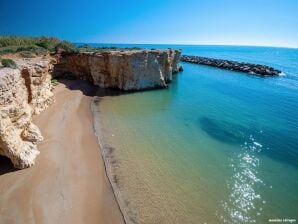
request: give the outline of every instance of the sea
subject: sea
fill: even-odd
[[[92,44],[96,46],[137,47],[152,49],[181,49],[183,54],[256,63],[271,66],[282,71],[281,76],[264,78],[258,76],[189,63],[181,63],[183,71],[174,76],[173,80],[167,89],[121,94],[111,94],[95,97],[92,105],[95,129],[98,136],[108,175],[112,185],[121,210],[127,223],[161,224],[240,223],[272,223],[276,222],[291,223],[298,222],[298,49],[267,47],[230,46],[155,45],[111,44]]]

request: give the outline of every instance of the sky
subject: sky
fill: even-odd
[[[182,44],[230,45],[282,46],[298,48],[298,0],[116,0],[86,0],[82,1],[72,0],[0,0],[0,35],[44,36],[53,36],[74,42],[97,43]]]

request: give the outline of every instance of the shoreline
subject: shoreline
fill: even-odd
[[[95,136],[96,136],[99,147],[100,153],[101,159],[102,157],[103,164],[105,171],[106,176],[110,185],[117,204],[120,212],[124,221],[124,223],[129,223],[125,218],[124,212],[126,212],[122,209],[124,205],[120,205],[120,200],[119,198],[121,193],[118,187],[114,185],[114,181],[112,179],[112,168],[109,162],[107,161],[106,160],[105,153],[105,148],[103,144],[102,143],[101,137],[99,133],[97,133],[98,131],[96,127],[95,126],[96,123],[95,118],[95,108],[94,104],[95,104],[96,97],[93,97],[93,98],[90,103],[90,107],[92,115],[93,121],[92,119],[93,124],[93,128]]]
[[[103,139],[103,135],[101,134],[102,130],[102,127],[96,127],[100,121],[101,120],[100,116],[101,112],[97,109],[97,107],[100,103],[101,99],[100,100],[97,95],[97,97],[92,98],[91,105],[91,111],[93,115],[93,125],[95,133],[100,149],[101,155],[105,169],[107,178],[108,179],[115,197],[116,201],[125,223],[138,223],[134,219],[132,215],[129,215],[134,212],[129,207],[127,203],[124,202],[126,201],[123,197],[123,193],[118,185],[118,179],[117,174],[114,170],[113,167],[113,163],[117,163],[118,162],[114,159],[113,152],[114,148],[105,145],[105,143]],[[99,119],[96,122],[95,118]],[[94,115],[97,113],[97,116]]]
[[[105,224],[124,223],[123,217],[107,175],[97,139],[94,132],[93,119],[91,108],[92,95],[88,94],[90,85],[80,80],[66,80],[59,84],[54,91],[56,102],[38,116],[34,117],[34,123],[38,125],[45,139],[39,146],[41,153],[33,167],[22,170],[11,169],[12,165],[7,162],[1,164],[0,183],[0,223],[90,223],[101,223]]]

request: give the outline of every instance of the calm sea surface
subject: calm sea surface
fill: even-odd
[[[198,65],[182,63],[184,71],[176,76],[168,89],[113,96],[97,97],[94,102],[95,126],[104,149],[108,171],[122,209],[127,220],[133,223],[268,223],[268,219],[281,218],[298,219],[298,50],[282,48],[214,46],[142,45],[115,45],[124,47],[131,46],[150,48],[181,48],[184,54],[203,56],[264,64],[282,70],[285,75],[273,78],[265,78]]]

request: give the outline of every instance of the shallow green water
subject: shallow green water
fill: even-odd
[[[94,104],[95,126],[103,147],[109,175],[126,220],[134,223],[267,223],[270,218],[290,218],[297,219],[298,203],[298,151],[298,104],[297,65],[295,61],[298,57],[297,51],[288,53],[283,49],[266,48],[259,52],[254,49],[234,49],[228,46],[226,49],[186,48],[186,52],[205,56],[209,53],[213,57],[235,59],[237,54],[251,62],[262,62],[283,69],[286,73],[285,77],[263,79],[258,77],[191,64],[183,64],[184,69],[183,73],[178,74],[168,89],[97,98]],[[278,49],[281,56],[279,63],[274,64]]]

